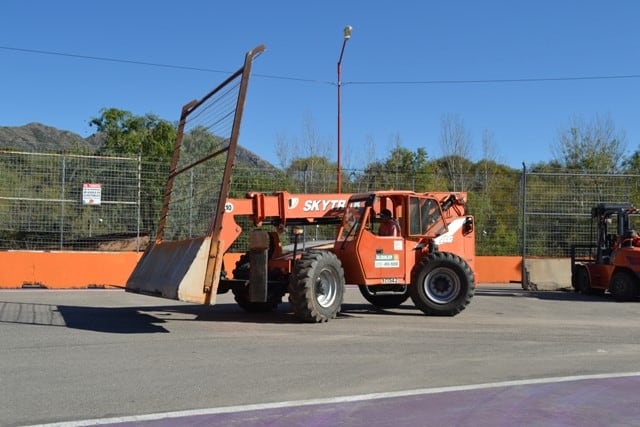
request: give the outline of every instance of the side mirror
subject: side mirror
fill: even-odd
[[[463,235],[467,235],[474,231],[474,222],[472,217],[467,217],[463,225],[463,230],[462,228]]]

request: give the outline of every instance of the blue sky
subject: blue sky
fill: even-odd
[[[372,155],[382,159],[397,140],[410,151],[423,146],[431,159],[442,155],[439,141],[443,114],[458,115],[472,139],[471,161],[481,160],[483,131],[491,132],[491,158],[515,168],[553,159],[551,150],[560,129],[566,129],[574,116],[590,122],[597,115],[609,115],[618,130],[626,135],[628,154],[640,146],[640,36],[640,3],[634,0],[442,1],[276,1],[219,2],[187,0],[169,1],[4,0],[0,8],[0,126],[16,126],[37,122],[89,136],[94,130],[87,123],[104,108],[115,107],[140,115],[152,113],[171,121],[177,121],[182,105],[207,93],[242,64],[245,52],[262,43],[268,50],[256,60],[239,144],[277,165],[276,140],[299,144],[305,141],[309,127],[332,161],[336,157],[337,99],[337,67],[344,25],[353,25],[353,34],[345,49],[342,65],[342,167],[355,168]],[[136,64],[132,62],[172,65],[167,67]],[[202,72],[178,67],[203,68]],[[105,61],[85,57],[118,59]]]

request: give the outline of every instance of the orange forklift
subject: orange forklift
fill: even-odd
[[[571,262],[572,286],[576,292],[587,294],[602,294],[608,291],[617,301],[627,301],[640,296],[640,241],[633,225],[640,225],[640,210],[628,204],[601,203],[592,208],[591,213],[595,244],[583,245],[573,245],[571,249]]]

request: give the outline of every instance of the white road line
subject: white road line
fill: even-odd
[[[65,422],[33,425],[28,427],[78,427],[129,422],[161,420],[173,418],[231,413],[250,411],[314,405],[345,403],[389,398],[436,394],[440,393],[488,389],[493,388],[569,382],[586,380],[619,378],[640,376],[640,372],[630,372],[626,373],[614,373],[542,378],[455,386],[451,386],[366,394],[328,398],[243,405],[193,410],[178,411],[139,415]]]

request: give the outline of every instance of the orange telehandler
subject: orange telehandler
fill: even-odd
[[[127,290],[146,293],[193,302],[213,304],[215,295],[232,291],[239,306],[250,312],[263,312],[275,309],[287,293],[293,311],[300,320],[308,322],[324,322],[337,316],[341,308],[346,284],[357,285],[366,301],[380,308],[394,308],[411,298],[416,307],[428,315],[451,316],[458,314],[470,303],[475,291],[474,259],[475,255],[474,218],[465,212],[466,193],[393,191],[373,191],[359,194],[330,194],[248,193],[245,199],[226,199],[217,237],[173,242],[157,242],[146,251],[127,283]],[[221,260],[244,231],[237,221],[241,218],[249,218],[252,225],[259,227],[249,233],[248,251],[241,255],[231,273]],[[376,235],[380,224],[379,213],[384,209],[391,210],[401,226],[401,235],[394,237]],[[336,238],[330,241],[303,241],[305,226],[335,226]],[[194,279],[196,267],[181,269],[185,259],[208,274],[202,287],[202,278]],[[281,237],[286,229],[293,229],[293,244],[282,246]],[[215,248],[215,257],[205,255],[209,248]],[[207,242],[204,252],[198,247]],[[204,295],[204,299],[197,299],[194,295]]]
[[[217,293],[232,291],[238,304],[248,311],[269,311],[276,307],[288,291],[294,314],[303,321],[320,322],[336,317],[342,304],[345,284],[356,284],[367,301],[380,308],[391,308],[400,305],[410,297],[417,308],[430,315],[455,315],[465,308],[473,296],[475,285],[473,268],[475,247],[473,217],[464,213],[465,193],[416,193],[408,191],[375,191],[361,194],[317,194],[295,195],[284,192],[271,194],[253,193],[247,195],[247,199],[229,199],[226,203],[220,238],[226,245],[220,249],[225,252],[242,231],[235,218],[248,215],[256,226],[272,225],[281,231],[287,226],[295,226],[293,249],[285,252],[280,242],[281,232],[256,230],[251,232],[249,250],[237,263],[231,277],[220,278]],[[337,237],[334,241],[317,244],[299,241],[304,225],[338,224]],[[395,237],[377,236],[376,231],[380,224],[379,213],[384,209],[390,209],[401,225],[402,236]]]
[[[614,299],[624,301],[637,297],[640,293],[640,247],[638,247],[637,235],[633,229],[634,222],[640,226],[640,211],[629,204],[600,203],[591,209],[591,216],[593,225],[595,244],[583,245],[573,245],[571,249],[571,263],[572,285],[576,292],[587,294],[601,294],[608,290]]]
[[[474,218],[466,212],[466,194],[445,192],[375,191],[358,194],[328,194],[250,193],[244,198],[229,198],[241,119],[252,61],[265,47],[261,45],[246,54],[244,65],[210,93],[183,106],[156,237],[146,250],[126,283],[127,290],[195,303],[215,304],[216,294],[232,291],[239,306],[249,311],[268,311],[274,309],[288,292],[293,313],[304,322],[323,322],[336,317],[341,308],[346,284],[357,285],[366,300],[382,309],[396,307],[410,298],[417,308],[430,315],[454,316],[463,310],[473,297],[475,288],[474,259],[475,255]],[[239,218],[256,228],[249,233],[248,245],[233,269],[223,264],[225,256],[242,234]],[[379,214],[388,208],[401,225],[401,235],[396,237],[378,236]],[[304,226],[332,228],[330,241],[309,243],[305,237]],[[282,231],[294,230],[291,245],[282,245]],[[263,226],[275,226],[268,232]]]

